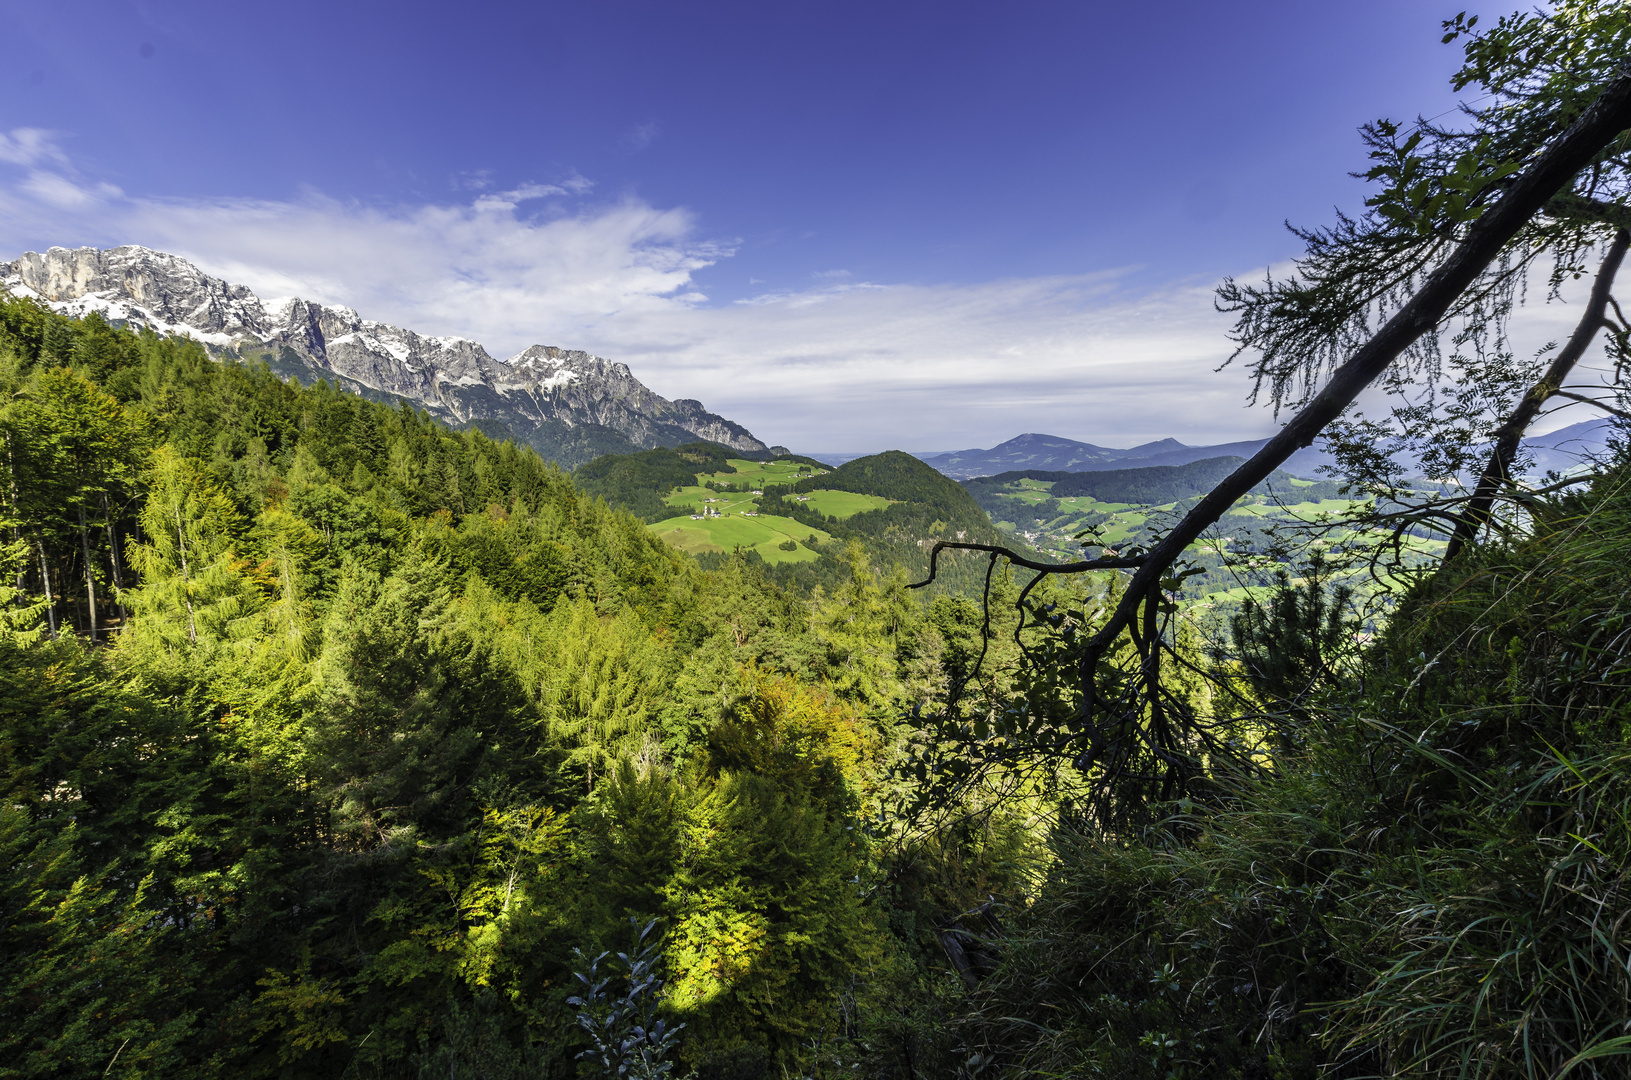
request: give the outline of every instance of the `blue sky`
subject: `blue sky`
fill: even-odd
[[[1212,370],[1227,355],[1226,320],[1210,312],[1209,290],[1223,274],[1254,274],[1297,253],[1281,222],[1320,223],[1363,199],[1356,126],[1368,119],[1438,113],[1455,105],[1446,81],[1459,52],[1438,42],[1438,23],[1469,4],[1399,0],[1136,4],[1036,2],[988,3],[231,3],[0,0],[0,260],[50,245],[137,243],[177,252],[266,296],[299,293],[428,332],[471,336],[502,357],[535,342],[587,348],[626,362],[661,394],[697,397],[771,441],[822,450],[982,446],[1033,429],[1115,446],[1170,435],[1195,443],[1267,433],[1272,418],[1244,408],[1244,377]]]

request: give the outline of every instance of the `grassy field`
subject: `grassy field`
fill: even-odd
[[[758,498],[749,493],[724,493],[697,486],[687,486],[675,490],[665,497],[665,503],[678,509],[700,510],[708,500],[714,500],[711,507],[721,514],[754,509]]]
[[[835,517],[842,520],[860,512],[882,508],[890,505],[890,500],[882,497],[835,490],[817,490],[805,493],[807,500],[805,505],[824,515]]]
[[[725,485],[748,485],[755,489],[771,483],[790,485],[802,477],[825,475],[824,471],[790,462],[756,462],[743,459],[730,459],[729,463],[738,471],[730,473],[704,474],[698,476],[698,484],[675,489],[664,498],[670,506],[702,508],[704,498],[714,498],[726,500],[716,508],[722,511],[726,504],[735,509],[748,509],[757,497],[745,492],[720,493],[704,486],[711,481]]]
[[[766,483],[790,484],[802,477],[824,475],[826,471],[791,462],[758,462],[741,459],[730,459],[728,463],[736,469],[735,473],[722,473],[707,477],[698,477],[703,480],[710,479],[725,483],[747,483],[761,487]]]
[[[694,521],[688,514],[648,525],[649,529],[663,541],[691,554],[731,551],[741,546],[756,550],[767,563],[814,561],[819,556],[805,544],[812,534],[822,543],[831,540],[830,534],[784,517],[766,515],[750,518],[734,514]],[[778,546],[790,540],[799,542],[795,550],[785,550]]]
[[[1062,497],[1058,501],[1062,508],[1078,513],[1097,512],[1116,512],[1131,509],[1135,504],[1123,503],[1101,502],[1089,496]],[[1029,502],[1040,501],[1040,498],[1025,500]]]
[[[1022,507],[1030,507],[1050,497],[1051,481],[1023,479],[1010,484],[1004,493],[1017,512],[1018,521],[1003,521],[1001,513],[993,515],[998,526],[1009,534],[1021,534],[1040,549],[1062,557],[1076,557],[1079,545],[1070,537],[1085,527],[1087,514],[1109,516],[1098,524],[1098,534],[1107,545],[1118,545],[1145,528],[1151,516],[1174,510],[1177,504],[1145,506],[1100,501],[1088,496],[1058,498],[1059,514],[1041,525],[1025,522]],[[1361,500],[1329,499],[1280,504],[1260,495],[1247,498],[1221,518],[1219,525],[1227,533],[1233,520],[1236,526],[1265,524],[1268,519],[1292,519],[1315,520],[1324,515],[1342,516],[1356,512]],[[1312,481],[1292,479],[1291,488],[1312,486]],[[1224,599],[1240,599],[1226,594]]]
[[[709,480],[724,484],[761,486],[772,483],[789,485],[804,476],[823,475],[825,471],[791,462],[756,462],[743,459],[730,459],[737,472],[698,476],[700,484],[678,488],[665,497],[665,502],[681,513],[647,526],[658,538],[691,554],[730,551],[743,546],[757,551],[768,563],[813,561],[819,556],[805,544],[812,534],[822,543],[832,539],[828,533],[777,515],[743,516],[748,512],[758,512],[758,497],[749,492],[722,492],[703,487]],[[811,493],[811,502],[821,513],[842,517],[889,503],[887,499],[830,491]],[[707,507],[720,516],[695,520],[690,515]],[[799,547],[788,551],[779,546],[792,539]]]
[[[1366,500],[1327,499],[1313,502],[1287,503],[1282,505],[1267,502],[1249,504],[1234,508],[1230,513],[1239,514],[1249,514],[1259,517],[1282,517],[1289,514],[1299,517],[1312,517],[1322,513],[1337,514],[1350,514]]]

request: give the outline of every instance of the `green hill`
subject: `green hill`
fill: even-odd
[[[845,533],[898,542],[934,539],[963,539],[976,542],[997,543],[998,535],[985,511],[966,489],[918,459],[901,451],[890,451],[850,461],[828,475],[802,480],[785,489],[766,488],[765,502],[776,503],[785,515],[817,525],[840,525]],[[819,491],[845,492],[888,499],[889,505],[856,513],[840,522],[836,515],[821,516],[819,512],[797,502],[797,495]]]
[[[850,461],[827,475],[805,479],[785,487],[767,486],[761,504],[775,513],[813,527],[824,528],[842,541],[859,541],[875,561],[902,565],[915,580],[927,573],[929,548],[938,540],[1013,544],[1000,533],[977,501],[962,486],[911,455],[895,450]],[[984,556],[956,553],[942,560],[936,591],[966,592],[976,589],[984,573]],[[847,505],[836,493],[849,493],[848,507],[860,506],[856,498],[888,499],[887,504],[841,516],[821,509]]]
[[[673,509],[664,499],[675,488],[699,485],[699,476],[737,473],[742,470],[731,461],[770,460],[769,455],[753,455],[708,442],[699,441],[674,448],[661,447],[641,452],[605,455],[579,466],[572,474],[574,482],[584,492],[604,498],[610,507],[627,510],[648,522],[660,521],[673,516]],[[775,459],[823,469],[827,467],[811,459],[789,455]]]
[[[767,572],[782,584],[805,589],[821,584],[830,588],[848,573],[842,551],[852,542],[859,542],[877,564],[899,564],[915,579],[928,571],[927,551],[934,541],[1007,542],[969,491],[909,454],[893,451],[855,460],[835,469],[797,454],[759,461],[715,444],[696,443],[676,448],[606,456],[579,467],[572,475],[578,487],[642,518],[653,533],[672,546],[710,562],[735,551],[766,564]],[[944,560],[939,591],[957,591],[977,585],[985,567],[979,555]]]

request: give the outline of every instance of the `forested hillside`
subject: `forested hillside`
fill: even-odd
[[[818,511],[805,510],[796,500],[797,494],[821,489],[843,491],[889,499],[890,505],[856,514],[841,522],[847,534],[865,537],[880,545],[898,545],[930,538],[952,538],[991,543],[997,536],[976,502],[954,482],[911,455],[897,450],[849,461],[827,475],[801,480],[787,487],[766,487],[766,500],[777,501],[790,516],[816,524],[840,524],[835,518],[820,519]]]
[[[1088,497],[1101,502],[1160,505],[1203,494],[1237,467],[1243,459],[1238,457],[1209,458],[1179,466],[1153,466],[1085,472],[1064,472],[1040,470],[1020,470],[960,482],[990,512],[988,501],[1019,480],[1047,481],[1055,498]],[[1258,493],[1291,492],[1316,500],[1339,497],[1341,485],[1331,480],[1308,483],[1279,470],[1258,488]]]
[[[1613,1061],[1623,1010],[1622,910],[1624,689],[1619,580],[1629,513],[1624,468],[1539,510],[1533,537],[1484,549],[1415,591],[1362,652],[1344,595],[1311,575],[1244,609],[1219,652],[1179,625],[1166,700],[1207,717],[1215,734],[1273,757],[1271,770],[1238,769],[1223,752],[1181,799],[1107,832],[1073,765],[1050,749],[1072,711],[1069,684],[1052,675],[1078,625],[1094,625],[1118,596],[1113,578],[1043,584],[1017,627],[1013,576],[995,576],[988,645],[978,603],[947,596],[926,606],[851,546],[845,580],[810,597],[776,587],[754,561],[727,557],[709,572],[529,453],[349,395],[210,360],[193,344],[62,319],[15,301],[1,306],[7,579],[0,645],[4,954],[0,958],[0,1072],[12,1076],[600,1076],[592,1036],[630,986],[614,956],[651,923],[632,1009],[658,1009],[670,1034],[646,1049],[696,1076],[1451,1076],[1475,1049],[1493,1076]],[[863,495],[923,479],[922,507],[943,497],[928,478],[890,459],[811,482]],[[939,527],[965,524],[946,495]],[[597,996],[573,972],[608,975]]]
[[[1061,561],[1079,558],[1086,541],[1116,550],[1135,550],[1151,542],[1244,460],[1225,457],[1176,466],[1157,466],[1086,473],[1028,470],[960,481],[1002,532]],[[1272,586],[1278,574],[1317,547],[1333,553],[1372,548],[1379,534],[1349,523],[1355,506],[1395,506],[1393,500],[1356,498],[1339,480],[1308,481],[1277,471],[1234,503],[1213,532],[1186,552],[1185,596],[1195,602],[1220,604],[1230,611],[1249,590]],[[1407,558],[1419,562],[1433,547],[1432,541],[1410,535]],[[1441,490],[1439,486],[1417,481],[1410,490]],[[1355,571],[1354,580],[1369,582],[1369,569]]]
[[[1205,679],[1177,675],[1168,692],[1278,762],[1267,774],[1215,772],[1230,793],[1163,809],[1138,844],[1107,843],[1069,794],[1086,778],[1042,746],[1071,699],[1047,665],[1117,597],[1113,579],[1044,584],[1017,628],[1014,577],[996,575],[984,648],[979,604],[947,595],[926,606],[852,544],[843,580],[810,596],[778,588],[757,561],[724,557],[707,571],[528,452],[350,395],[211,360],[196,345],[2,305],[7,574],[0,648],[0,776],[4,777],[0,1069],[7,1075],[237,1076],[601,1075],[576,1057],[592,1045],[579,981],[599,949],[629,949],[647,921],[662,979],[634,1003],[683,1026],[661,1054],[697,1076],[978,1074],[970,1060],[1011,1075],[1372,1075],[1396,1054],[1431,1064],[1493,1039],[1551,1067],[1615,1029],[1619,984],[1622,956],[1594,927],[1619,919],[1621,680],[1615,576],[1627,513],[1623,470],[1556,504],[1533,539],[1468,559],[1409,598],[1376,644],[1356,652],[1351,610],[1314,575],[1243,611],[1221,653],[1183,629],[1172,644]],[[968,494],[901,454],[791,486],[916,497],[852,517],[856,536],[977,526]],[[898,729],[897,710],[914,704],[922,720]]]
[[[1173,474],[1008,479],[964,489],[903,453],[830,469],[682,447],[567,475],[532,452],[339,390],[208,357],[199,344],[0,301],[0,1078],[272,1078],[1116,1080],[1608,1080],[1628,1074],[1631,1009],[1631,416],[1622,407],[1631,335],[1611,288],[1631,245],[1631,14],[1622,3],[1567,0],[1479,31],[1466,15],[1444,23],[1444,41],[1466,38],[1464,127],[1368,125],[1374,192],[1363,215],[1297,234],[1309,248],[1288,275],[1219,289],[1260,392],[1296,415],[1248,461]],[[1513,470],[1520,438],[1600,333],[1621,436],[1590,470],[1527,487]],[[1327,431],[1352,498],[1292,482],[1328,520],[1261,553],[1274,467]],[[1571,342],[1521,359],[1503,336],[1530,261],[1533,280],[1597,271]],[[1194,592],[1216,568],[1191,556],[1206,542],[1254,559],[1255,586],[1203,618]],[[1468,489],[1412,487],[1399,462],[1428,460],[1475,478]],[[1381,420],[1343,411],[1372,385],[1396,397]],[[1075,545],[1071,564],[1040,564],[1015,539]],[[916,582],[937,542],[984,544]],[[1159,512],[1106,497],[1156,497],[1228,472]],[[1012,517],[992,525],[971,490]]]
[[[826,466],[812,459],[794,455],[748,454],[712,443],[698,442],[674,448],[661,447],[637,453],[603,455],[577,467],[572,474],[573,481],[582,491],[604,498],[610,506],[626,510],[649,523],[669,518],[673,511],[663,498],[673,489],[698,484],[699,475],[736,472],[729,460],[744,457],[754,460],[785,460],[825,470]]]
[[[1,899],[7,946],[0,958],[0,1076],[128,1075],[132,1076],[573,1075],[589,1038],[573,1018],[574,949],[629,948],[629,918],[658,919],[667,959],[666,1007],[686,1025],[676,1059],[705,1076],[756,1075],[811,1065],[857,1003],[915,1046],[915,986],[941,968],[933,928],[976,896],[934,856],[892,863],[870,821],[900,742],[889,717],[899,701],[927,700],[966,651],[973,612],[946,601],[928,609],[854,550],[843,579],[815,602],[780,590],[753,564],[728,558],[706,573],[531,453],[329,388],[288,385],[262,369],[212,362],[196,344],[56,317],[23,301],[0,302],[0,380],[5,384],[5,630],[0,635],[0,837],[8,873]]]
[[[710,567],[728,554],[764,563],[766,574],[782,586],[804,594],[818,586],[830,592],[850,575],[848,547],[857,543],[874,564],[903,566],[915,579],[926,575],[929,549],[939,539],[995,544],[1000,536],[976,501],[954,482],[910,455],[894,451],[853,460],[835,470],[814,459],[788,454],[744,455],[713,444],[698,443],[673,449],[661,448],[629,455],[608,455],[578,467],[571,478],[581,489],[640,516],[668,541],[697,555]],[[981,587],[987,558],[951,552],[931,588],[934,595],[971,592]]]

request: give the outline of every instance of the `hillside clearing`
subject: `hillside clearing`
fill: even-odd
[[[740,547],[754,549],[767,563],[810,562],[820,556],[806,544],[813,534],[820,543],[831,540],[830,534],[784,517],[767,515],[749,518],[734,512],[717,517],[694,519],[689,516],[671,518],[646,526],[650,531],[667,544],[693,555],[709,552],[728,552]],[[779,545],[793,540],[797,545],[793,550],[785,550]]]

